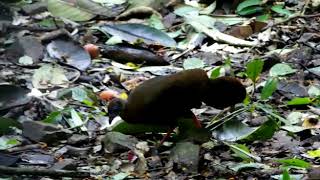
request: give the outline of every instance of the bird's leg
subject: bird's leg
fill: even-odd
[[[172,132],[174,131],[175,127],[170,127],[168,131],[165,136],[164,136],[160,142],[159,146],[161,146],[167,138],[169,138]]]
[[[175,127],[170,127],[168,131],[165,136],[164,136],[160,142],[159,146],[161,146],[167,138],[169,138],[172,132],[174,131]],[[201,123],[194,113],[191,111],[190,110],[192,117],[193,121],[195,125],[197,128],[201,128],[202,127]]]
[[[197,117],[193,112],[191,112],[193,121],[195,125],[197,128],[201,128],[202,127],[201,123]]]
[[[128,153],[128,159],[131,163],[132,162],[136,159],[136,155],[135,155],[133,150],[129,150]]]

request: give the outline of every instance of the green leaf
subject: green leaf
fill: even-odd
[[[311,157],[316,158],[320,157],[320,149],[315,150],[307,151],[307,154]]]
[[[211,79],[215,79],[215,78],[219,77],[221,68],[223,67],[220,66],[215,68],[214,68],[212,72],[211,73],[210,77]]]
[[[92,100],[86,99],[81,102],[88,106],[93,106],[94,102]]]
[[[311,166],[310,163],[309,163],[305,161],[300,159],[295,158],[293,159],[284,159],[276,160],[276,161],[281,163],[286,166],[293,166],[303,168],[309,168]]]
[[[162,22],[161,16],[160,18],[158,15],[154,14],[149,18],[148,22],[149,26],[150,26],[156,29],[161,30],[165,29],[165,27],[163,23]]]
[[[262,90],[261,97],[262,100],[264,100],[271,96],[273,93],[277,88],[278,83],[278,79],[276,78],[269,78],[266,83]]]
[[[85,90],[79,87],[74,87],[76,88],[72,88],[72,97],[74,100],[82,102],[88,98],[87,93]]]
[[[266,140],[272,138],[272,137],[278,128],[279,127],[275,120],[274,120],[271,118],[269,118],[269,120],[263,123],[260,127],[256,128],[253,132],[243,139],[243,140],[248,141],[262,140]]]
[[[264,14],[256,17],[257,21],[267,22],[271,17],[271,15],[269,14]]]
[[[244,159],[244,160],[248,160],[253,159],[256,161],[260,162],[261,160],[261,158],[250,153],[249,149],[244,145],[239,144],[235,145],[233,145],[226,143],[231,149],[234,152],[240,157]]]
[[[247,154],[250,154],[250,149],[243,144],[235,144],[234,146],[230,146],[231,150],[235,153],[235,156],[240,158],[244,160],[244,161],[248,161],[250,162],[252,158]],[[235,145],[238,148],[234,148]],[[240,148],[243,151],[239,151]]]
[[[295,73],[296,71],[296,70],[291,68],[288,64],[282,63],[277,63],[279,64],[275,64],[271,69],[270,68],[269,75],[273,77],[282,76],[289,74]]]
[[[247,93],[245,100],[244,98],[243,103],[245,105],[249,105],[251,101],[250,97]]]
[[[44,120],[41,121],[43,122],[52,124],[57,123],[62,120],[62,112],[60,111],[53,111],[55,112],[51,112]]]
[[[271,7],[271,10],[277,13],[288,16],[292,15],[294,13],[292,13],[288,10],[283,8],[283,5],[275,5]]]
[[[263,8],[258,6],[253,6],[245,8],[240,11],[237,12],[238,14],[243,16],[248,15],[255,14],[263,11]]]
[[[284,180],[291,180],[290,175],[287,168],[286,167],[283,171],[283,173],[281,179]]]
[[[88,92],[86,89],[79,87],[73,87],[75,88],[71,88],[72,96],[73,99],[77,101],[81,102],[89,106],[92,106],[94,103],[92,99],[88,96],[88,94],[89,90]]]
[[[16,139],[12,138],[11,140],[10,138],[7,142],[8,145],[16,145],[20,143],[21,142]]]
[[[238,12],[244,9],[245,8],[252,6],[254,6],[262,4],[262,1],[260,0],[246,0],[244,1],[237,6],[237,10]]]
[[[189,58],[185,60],[183,64],[184,69],[189,69],[202,68],[204,67],[204,63],[201,59],[197,58]]]
[[[39,22],[38,25],[45,27],[53,28],[56,27],[55,21],[51,18],[49,19],[44,19]]]
[[[262,71],[264,62],[260,59],[255,59],[251,61],[247,64],[246,69],[246,73],[249,78],[255,83],[257,80]]]
[[[96,16],[96,15],[89,12],[83,9],[81,9],[78,7],[73,3],[66,2],[61,0],[48,0],[47,3],[48,10],[53,16],[62,17],[75,21],[86,21],[91,19]]]
[[[15,138],[13,138],[5,136],[1,136],[0,139],[0,150],[5,150],[16,146],[21,144],[21,142]]]
[[[305,105],[310,104],[312,103],[312,99],[308,97],[303,97],[305,98],[295,98],[291,100],[288,102],[287,101],[287,105]]]
[[[68,124],[69,124],[71,128],[80,127],[81,130],[83,131],[87,131],[87,129],[84,125],[84,123],[78,113],[73,109],[70,110],[71,118],[66,119]]]

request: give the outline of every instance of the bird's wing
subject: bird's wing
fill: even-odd
[[[195,71],[189,71],[182,73],[169,76],[156,77],[143,83],[135,89],[132,92],[129,97],[127,107],[127,112],[130,112],[130,117],[127,118],[135,119],[135,117],[144,118],[142,117],[150,118],[156,116],[160,118],[166,117],[169,115],[173,116],[177,116],[201,104],[201,99],[202,91],[205,87],[208,79],[206,74],[203,70],[199,71],[193,70]]]

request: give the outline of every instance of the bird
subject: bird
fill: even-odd
[[[126,100],[118,98],[114,98],[109,102],[108,107],[109,121],[111,122],[118,114],[122,119],[128,123],[137,124],[147,124],[164,125],[170,127],[171,131],[177,126],[177,120],[181,117],[192,117],[194,123],[197,128],[202,127],[200,122],[191,111],[192,108],[199,108],[204,103],[209,106],[219,109],[222,109],[234,105],[243,101],[246,96],[246,89],[238,79],[233,77],[219,77],[214,79],[210,79],[205,71],[201,69],[187,69],[174,74],[165,76],[159,76],[145,81],[132,90]]]

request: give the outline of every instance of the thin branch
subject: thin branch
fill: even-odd
[[[264,30],[269,28],[275,26],[288,22],[297,18],[309,18],[320,17],[320,13],[315,14],[311,15],[305,15],[306,9],[307,9],[309,4],[310,4],[310,0],[306,0],[305,4],[302,10],[301,11],[301,12],[294,14],[283,20],[278,22],[272,23],[264,28],[262,29]]]
[[[47,169],[31,168],[23,168],[19,167],[19,168],[3,166],[0,166],[0,174],[5,175],[17,175],[37,176],[59,177],[64,177],[81,178],[85,178],[90,177],[90,173],[89,172],[81,171],[76,171],[56,170]]]

